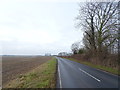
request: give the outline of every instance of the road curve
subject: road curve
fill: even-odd
[[[118,82],[120,79],[120,77],[116,76],[118,75],[113,75],[109,73],[93,68],[90,67],[76,62],[68,60],[69,59],[65,59],[58,57],[56,57],[58,61],[58,73],[57,88],[120,88],[117,86],[120,86],[120,82]]]

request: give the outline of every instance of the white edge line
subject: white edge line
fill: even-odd
[[[83,72],[93,78],[99,82],[100,82],[100,80],[91,75],[83,70],[79,68],[79,70]]]
[[[58,66],[58,70],[59,76],[60,84],[60,88],[62,88],[61,79],[60,73],[59,64]]]

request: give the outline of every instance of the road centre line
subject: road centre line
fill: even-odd
[[[100,82],[100,80],[90,74],[83,70],[79,68],[79,70],[85,73],[86,74],[99,82]]]

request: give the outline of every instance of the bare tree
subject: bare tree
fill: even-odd
[[[91,51],[92,51],[92,53],[98,52],[98,55],[100,55],[100,58],[102,53],[108,50],[108,46],[109,47],[115,46],[113,44],[116,40],[117,36],[116,34],[117,28],[119,24],[117,22],[118,17],[118,13],[117,9],[118,7],[118,3],[114,2],[90,2],[88,3],[87,3],[83,6],[81,7],[80,11],[81,11],[77,18],[77,20],[79,20],[78,26],[82,25],[84,32],[84,38],[83,40],[86,47],[87,48]]]
[[[77,54],[79,50],[79,42],[75,42],[77,43],[73,43],[71,47],[71,49],[73,53],[73,54]]]
[[[96,15],[95,10],[98,8],[94,6],[97,6],[97,3],[86,3],[86,5],[82,7],[81,6],[80,13],[77,18],[77,20],[80,20],[80,23],[78,23],[78,26],[81,26],[82,25],[85,32],[84,35],[84,43],[86,47],[87,48],[91,51],[93,52],[96,51],[95,35],[95,30],[94,23],[95,13]],[[83,23],[81,23],[82,20]]]
[[[118,27],[118,40],[117,38],[118,42],[118,62],[120,65],[120,25]],[[118,3],[118,24],[120,24],[120,8],[119,9],[120,5],[120,0]]]
[[[107,48],[112,45],[115,41],[117,37],[115,37],[116,32],[118,23],[117,22],[117,13],[118,15],[117,8],[118,7],[117,3],[111,2],[101,2],[96,6],[97,8],[95,12],[96,12],[96,19],[94,24],[95,28],[97,31],[97,38],[98,52],[102,52],[103,51],[102,48],[105,47]]]

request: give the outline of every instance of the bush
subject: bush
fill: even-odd
[[[86,52],[85,51],[84,48],[80,48],[78,52],[78,54],[82,54]]]

